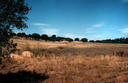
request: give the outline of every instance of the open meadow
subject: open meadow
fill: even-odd
[[[12,82],[13,83],[127,83],[128,81],[128,45],[126,44],[115,44],[95,43],[87,43],[72,41],[74,42],[68,42],[64,41],[60,42],[38,41],[34,40],[18,39],[13,39],[15,40],[13,41],[18,43],[17,49],[18,48],[17,52],[14,53],[16,54],[11,54],[10,57],[5,57],[2,61],[0,65],[0,82],[3,83],[7,82],[8,83]]]
[[[0,0],[0,83],[128,83],[128,0]]]

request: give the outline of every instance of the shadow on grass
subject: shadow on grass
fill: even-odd
[[[43,74],[38,74],[35,72],[31,73],[33,72],[22,71],[18,71],[20,72],[12,73],[4,74],[0,74],[0,83],[38,83],[43,81],[49,78],[50,77]]]

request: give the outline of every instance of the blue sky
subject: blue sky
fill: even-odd
[[[49,36],[55,34],[58,36],[61,36],[74,38],[78,37],[81,38],[85,37],[89,39],[90,40],[96,40],[112,38],[126,37],[128,32],[128,0],[28,0],[28,4],[33,7],[32,8],[32,9],[28,15],[29,19],[27,22],[29,28],[27,29],[22,30],[28,34],[31,33],[48,34]]]

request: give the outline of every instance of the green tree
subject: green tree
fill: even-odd
[[[52,35],[50,38],[50,41],[56,41],[56,35]]]
[[[41,37],[41,39],[47,41],[49,38],[47,34],[42,34]]]
[[[17,36],[22,37],[26,37],[26,33],[22,32],[23,33],[17,33]]]
[[[74,40],[71,38],[66,38],[65,37],[66,41],[71,42]]]
[[[79,41],[79,38],[75,38],[75,41]]]
[[[36,33],[33,33],[32,36],[33,39],[37,40],[41,39],[41,38],[40,34]]]
[[[86,38],[82,38],[81,41],[84,42],[88,42],[88,39]]]
[[[22,30],[23,28],[27,28],[27,26],[25,22],[28,20],[27,16],[26,16],[31,8],[29,7],[28,6],[26,2],[24,1],[26,0],[0,0],[0,55],[2,55],[2,50],[3,46],[5,48],[6,46],[8,51],[10,49],[8,48],[15,46],[13,43],[13,41],[10,42],[11,35],[10,35],[13,31],[14,28],[20,29]]]
[[[94,40],[90,40],[89,42],[96,42]]]

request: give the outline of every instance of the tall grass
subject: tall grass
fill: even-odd
[[[14,60],[9,58],[7,59],[2,60],[2,64],[0,64],[0,73],[7,75],[9,73],[16,73],[20,71],[24,71],[35,72],[39,74],[44,74],[50,77],[44,81],[41,82],[46,83],[127,83],[128,81],[128,57],[124,57],[127,55],[127,47],[118,46],[114,47],[113,45],[109,47],[110,48],[104,46],[104,44],[102,47],[86,48],[79,48],[60,46],[52,48],[43,48],[43,45],[39,44],[33,44],[37,46],[33,46],[33,47],[29,44],[24,46],[24,50],[23,48],[21,52],[24,51],[29,51],[33,53],[35,55],[32,57],[24,57],[23,59],[19,60]]]
[[[60,55],[62,56],[57,56],[53,54],[52,54],[48,56],[37,55],[40,57],[25,58],[22,60],[15,61],[9,60],[3,61],[3,64],[0,65],[0,72],[3,73],[13,72],[14,73],[20,71],[26,71],[35,72],[48,75],[50,78],[44,81],[44,83],[48,83],[52,82],[57,83],[59,82],[64,83],[84,83],[109,83],[118,83],[116,82],[122,83],[126,81],[128,81],[127,79],[128,79],[128,58],[117,56],[112,56],[108,55],[104,56],[105,55],[91,56],[87,56],[83,55],[75,56],[70,55],[68,56]],[[122,79],[123,77],[123,81]]]

